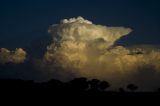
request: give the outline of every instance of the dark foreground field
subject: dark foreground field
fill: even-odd
[[[141,101],[147,102],[154,101],[154,103],[159,101],[160,95],[159,91],[151,92],[141,92],[135,91],[139,88],[136,85],[130,84],[127,86],[128,90],[126,92],[123,88],[119,88],[119,91],[113,91],[109,90],[110,85],[109,83],[104,81],[100,81],[96,79],[93,79],[89,81],[85,78],[77,78],[65,83],[58,80],[51,80],[47,82],[41,83],[37,83],[33,81],[18,80],[8,79],[1,79],[0,82],[0,97],[4,99],[5,97],[5,100],[18,98],[17,100],[21,99],[25,100],[32,99],[38,99],[43,100],[47,98],[51,99],[51,101],[62,100],[60,101],[67,100],[69,101],[67,102],[78,101],[83,101],[83,100],[87,101],[94,102],[99,100],[107,103],[111,102],[112,103],[116,103],[117,101],[134,103],[138,101],[139,102],[143,102]]]

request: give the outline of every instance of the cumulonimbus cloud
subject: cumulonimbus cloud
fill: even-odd
[[[151,68],[153,73],[159,73],[160,67],[160,51],[157,49],[148,50],[142,47],[136,47],[128,48],[120,45],[116,46],[114,45],[117,40],[126,35],[130,33],[133,29],[122,27],[111,27],[100,25],[93,24],[91,21],[86,20],[81,17],[76,18],[65,19],[60,22],[60,24],[55,24],[50,27],[48,31],[51,35],[53,39],[53,43],[48,46],[44,57],[44,61],[50,68],[56,72],[54,69],[56,67],[60,67],[62,68],[60,72],[62,74],[62,78],[64,77],[63,73],[68,73],[68,75],[71,73],[75,75],[75,77],[81,77],[81,76],[89,78],[95,78],[112,82],[114,84],[121,84],[133,82],[138,80],[134,79],[139,75],[136,73],[146,72],[143,70],[147,70]],[[152,79],[149,80],[152,82]]]
[[[27,54],[22,48],[18,48],[14,51],[11,51],[5,48],[0,48],[0,63],[4,64],[7,63],[11,62],[12,63],[18,64],[19,63],[23,63],[26,58],[26,54]]]
[[[130,83],[134,83],[138,85],[142,90],[154,90],[152,89],[160,87],[160,51],[159,47],[146,45],[141,46],[137,46],[127,47],[115,44],[120,38],[127,35],[132,32],[132,28],[120,27],[112,27],[100,25],[93,24],[92,22],[81,17],[77,17],[79,18],[63,19],[59,24],[55,24],[50,26],[48,31],[53,39],[51,44],[48,46],[46,51],[42,59],[38,59],[35,57],[29,58],[29,65],[26,69],[26,64],[20,68],[26,70],[22,72],[27,73],[29,79],[32,75],[34,79],[40,81],[49,80],[47,79],[56,78],[62,80],[71,79],[74,77],[81,77],[94,78],[107,81],[111,83],[113,88],[123,87]],[[16,64],[25,62],[26,57],[27,53],[23,49],[17,48],[14,52],[4,48],[0,48],[0,63],[3,64],[11,62]],[[36,72],[29,72],[28,73],[28,67],[33,70]],[[35,50],[38,48],[34,48]],[[14,69],[17,71],[18,69]]]

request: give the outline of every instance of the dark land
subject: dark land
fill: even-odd
[[[125,98],[129,97],[134,98],[142,98],[140,97],[150,98],[160,96],[160,89],[156,89],[158,90],[154,92],[145,92],[135,91],[139,88],[136,85],[132,84],[128,84],[126,88],[129,90],[125,91],[124,88],[119,88],[119,91],[115,91],[109,90],[107,89],[111,86],[110,85],[108,82],[104,81],[96,80],[98,79],[87,80],[87,78],[76,78],[68,82],[62,82],[58,80],[53,79],[47,82],[40,82],[42,83],[35,82],[31,80],[27,80],[9,79],[1,79],[0,82],[0,92],[1,96],[6,96],[10,97],[19,96],[19,97],[28,96],[34,97],[55,96],[60,95],[64,97],[71,96],[79,96],[104,97],[110,98],[114,97],[119,98]]]

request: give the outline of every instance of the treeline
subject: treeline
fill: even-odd
[[[82,94],[89,93],[94,94],[92,93],[101,94],[106,94],[110,95],[119,94],[127,94],[139,93],[135,91],[138,89],[138,86],[137,86],[133,84],[128,84],[125,88],[129,89],[127,91],[123,88],[119,88],[119,91],[112,91],[109,89],[111,86],[111,84],[106,81],[101,81],[97,79],[93,79],[89,80],[86,78],[76,78],[68,82],[62,82],[58,80],[53,79],[47,82],[38,83],[31,80],[24,80],[6,79],[1,79],[0,82],[0,89],[1,94],[21,95],[33,95],[38,96],[47,95],[72,94]],[[159,88],[157,91],[158,93],[160,90]]]

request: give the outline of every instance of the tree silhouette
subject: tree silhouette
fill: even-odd
[[[125,91],[124,88],[119,88],[119,92],[122,93],[126,92]]]
[[[52,79],[50,80],[46,83],[46,84],[48,88],[55,89],[55,90],[58,89],[60,90],[62,85],[62,82],[58,80]]]
[[[93,79],[89,81],[90,89],[92,91],[98,91],[100,80],[97,79]]]
[[[133,92],[139,88],[137,86],[133,84],[129,84],[127,87],[127,89],[128,89]]]
[[[99,89],[102,91],[103,91],[111,86],[110,85],[109,83],[105,81],[101,81],[99,85]]]
[[[87,78],[82,77],[80,78],[76,78],[72,80],[68,83],[70,83],[70,86],[72,90],[77,90],[75,91],[79,90],[77,91],[83,91],[87,90],[89,86],[88,85]]]

